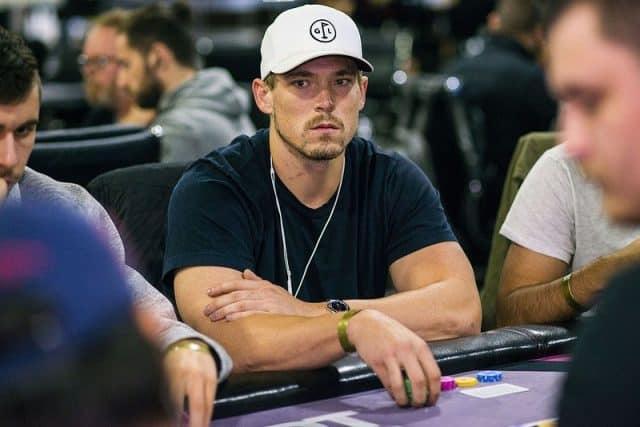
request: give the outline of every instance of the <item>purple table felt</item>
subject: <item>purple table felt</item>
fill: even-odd
[[[437,404],[433,407],[415,409],[397,407],[385,390],[380,389],[270,410],[252,413],[240,416],[216,420],[215,427],[250,427],[254,426],[301,427],[343,426],[364,427],[387,426],[512,426],[554,417],[556,403],[565,374],[561,372],[504,371],[502,384],[506,383],[527,388],[528,391],[484,399],[465,395],[461,391],[494,385],[484,384],[469,388],[458,388],[452,391],[442,392]],[[476,375],[475,371],[455,376]]]

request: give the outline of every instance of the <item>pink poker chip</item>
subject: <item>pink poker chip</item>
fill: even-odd
[[[441,390],[443,391],[447,391],[454,390],[457,386],[454,378],[449,376],[442,376],[441,379]]]

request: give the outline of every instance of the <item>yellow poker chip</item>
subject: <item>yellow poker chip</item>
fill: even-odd
[[[474,386],[478,384],[478,382],[477,378],[473,377],[456,377],[455,380],[457,386],[462,387],[470,387]]]

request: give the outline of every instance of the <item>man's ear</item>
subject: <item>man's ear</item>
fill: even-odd
[[[159,69],[164,68],[174,60],[174,56],[170,49],[163,43],[159,42],[154,42],[151,47],[147,56],[147,61],[150,67],[155,70]]]
[[[257,78],[252,81],[252,90],[256,104],[260,110],[262,112],[269,115],[272,113],[273,109],[272,91],[270,87],[262,80]]]
[[[360,86],[361,90],[361,97],[359,105],[359,111],[361,111],[364,109],[366,100],[366,95],[368,87],[368,76],[363,75],[361,78],[361,82]]]
[[[501,30],[502,24],[500,16],[496,11],[492,11],[487,15],[486,24],[488,29],[492,32],[497,32]]]

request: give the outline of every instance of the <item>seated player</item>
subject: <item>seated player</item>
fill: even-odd
[[[638,120],[640,113],[640,2],[633,0],[557,0],[552,3],[557,9],[552,19],[549,32],[550,86],[560,101],[563,114],[562,122],[567,152],[580,162],[588,177],[602,185],[604,210],[616,221],[640,221],[640,141],[638,137]],[[594,317],[586,326],[578,341],[559,407],[559,426],[631,426],[639,424],[640,408],[635,390],[640,378],[637,367],[640,313],[637,307],[640,296],[640,268],[634,267],[611,282],[603,292]]]
[[[85,97],[91,108],[84,122],[84,126],[93,126],[114,123],[147,126],[156,113],[153,109],[144,109],[136,105],[131,94],[117,87],[118,66],[116,59],[116,39],[118,34],[124,27],[128,13],[120,9],[115,9],[104,13],[94,18],[84,40],[79,61],[81,67]]]
[[[479,333],[480,321],[479,297],[470,265],[449,227],[435,189],[418,167],[398,155],[384,152],[370,142],[355,136],[359,112],[364,106],[368,80],[360,71],[372,71],[372,67],[362,56],[360,37],[356,24],[342,12],[320,5],[307,5],[282,12],[267,30],[262,41],[261,77],[253,81],[253,95],[260,110],[270,116],[270,128],[239,138],[196,162],[180,180],[170,202],[164,273],[166,283],[173,286],[178,307],[184,321],[220,341],[231,354],[236,372],[312,368],[326,365],[354,350],[369,364],[399,404],[407,403],[401,380],[403,369],[412,382],[414,406],[425,403],[424,384],[429,386],[429,403],[434,403],[439,391],[439,372],[425,341]],[[388,273],[398,293],[385,297],[385,286]]]
[[[165,8],[158,1],[130,12],[124,26],[116,39],[117,61],[119,65],[117,81],[118,87],[131,95],[137,105],[143,108],[156,110],[156,115],[148,127],[159,126],[162,130],[160,161],[165,163],[192,161],[214,149],[227,144],[229,140],[238,134],[254,132],[255,128],[249,116],[250,100],[245,90],[235,82],[227,70],[219,68],[198,69],[198,53],[187,24],[190,12],[186,2],[177,1]]]
[[[121,271],[106,241],[76,213],[52,203],[0,208],[0,349],[0,424],[6,426],[118,426],[171,425],[173,415],[169,403],[160,354],[145,335],[142,312],[136,313]]]
[[[564,145],[559,145],[544,153],[526,177],[499,232],[511,241],[503,268],[497,302],[497,321],[499,326],[529,323],[548,323],[568,320],[592,307],[611,274],[640,259],[640,226],[615,224],[605,214],[601,206],[601,190],[585,176],[577,163],[568,157]]]
[[[58,182],[27,167],[27,163],[34,145],[39,114],[41,87],[35,58],[20,37],[0,27],[0,112],[0,204],[18,206],[26,202],[59,203],[83,215],[108,239],[115,255],[121,264],[136,305],[148,311],[157,326],[154,335],[160,346],[167,351],[163,359],[175,404],[179,408],[188,400],[191,427],[209,425],[218,380],[224,379],[231,370],[231,362],[224,349],[215,342],[177,320],[170,302],[137,272],[124,264],[124,247],[117,230],[104,209],[81,187],[74,184]]]

